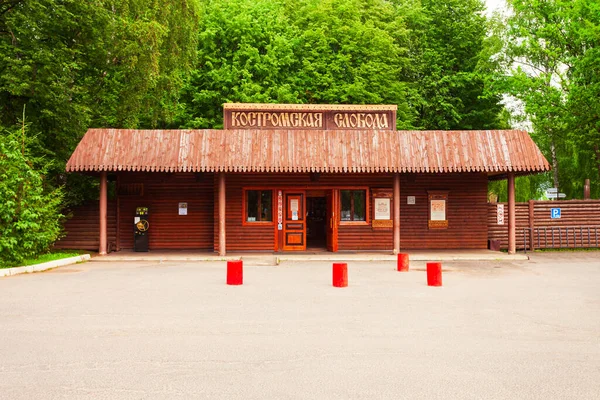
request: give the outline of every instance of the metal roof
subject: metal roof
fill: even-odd
[[[520,174],[548,171],[551,167],[527,132],[518,130],[484,131],[437,131],[307,130],[167,130],[89,129],[67,163],[66,171],[101,171],[234,172],[410,172],[418,173],[461,172],[485,172],[491,175],[502,175],[510,171]]]

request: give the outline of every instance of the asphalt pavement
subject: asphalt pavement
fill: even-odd
[[[334,288],[331,284],[331,262],[289,262],[278,266],[244,265],[244,286],[225,285],[225,262],[136,261],[88,262],[39,273],[0,278],[0,399],[582,399],[597,399],[600,391],[600,252],[562,253],[534,253],[530,261],[445,261],[442,288],[427,287],[423,263],[413,262],[409,273],[396,272],[394,262],[350,262],[348,288]]]

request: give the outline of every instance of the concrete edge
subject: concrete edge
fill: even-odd
[[[85,254],[77,256],[66,258],[28,266],[17,267],[2,269],[0,269],[0,277],[12,276],[14,275],[26,273],[40,272],[55,268],[86,261],[90,260],[91,258],[89,254]]]
[[[242,256],[222,257],[171,257],[173,256],[165,257],[156,257],[156,258],[140,256],[141,257],[119,257],[109,256],[111,257],[96,256],[91,259],[92,262],[116,262],[137,261],[160,262],[182,261],[189,262],[210,262],[233,261],[242,260]]]

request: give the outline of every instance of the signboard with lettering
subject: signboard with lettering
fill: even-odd
[[[310,105],[230,103],[225,103],[224,108],[224,129],[315,129],[320,130],[343,129],[351,129],[396,130],[396,105]]]
[[[505,221],[504,208],[504,204],[497,204],[497,224],[500,225],[504,225]]]
[[[283,223],[283,204],[282,191],[278,189],[278,230],[282,230],[283,228],[282,221]]]
[[[560,219],[561,217],[561,209],[559,208],[551,208],[551,219]]]

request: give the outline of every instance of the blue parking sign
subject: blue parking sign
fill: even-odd
[[[560,219],[561,217],[561,209],[559,208],[552,208],[551,211],[551,218],[554,219]]]

